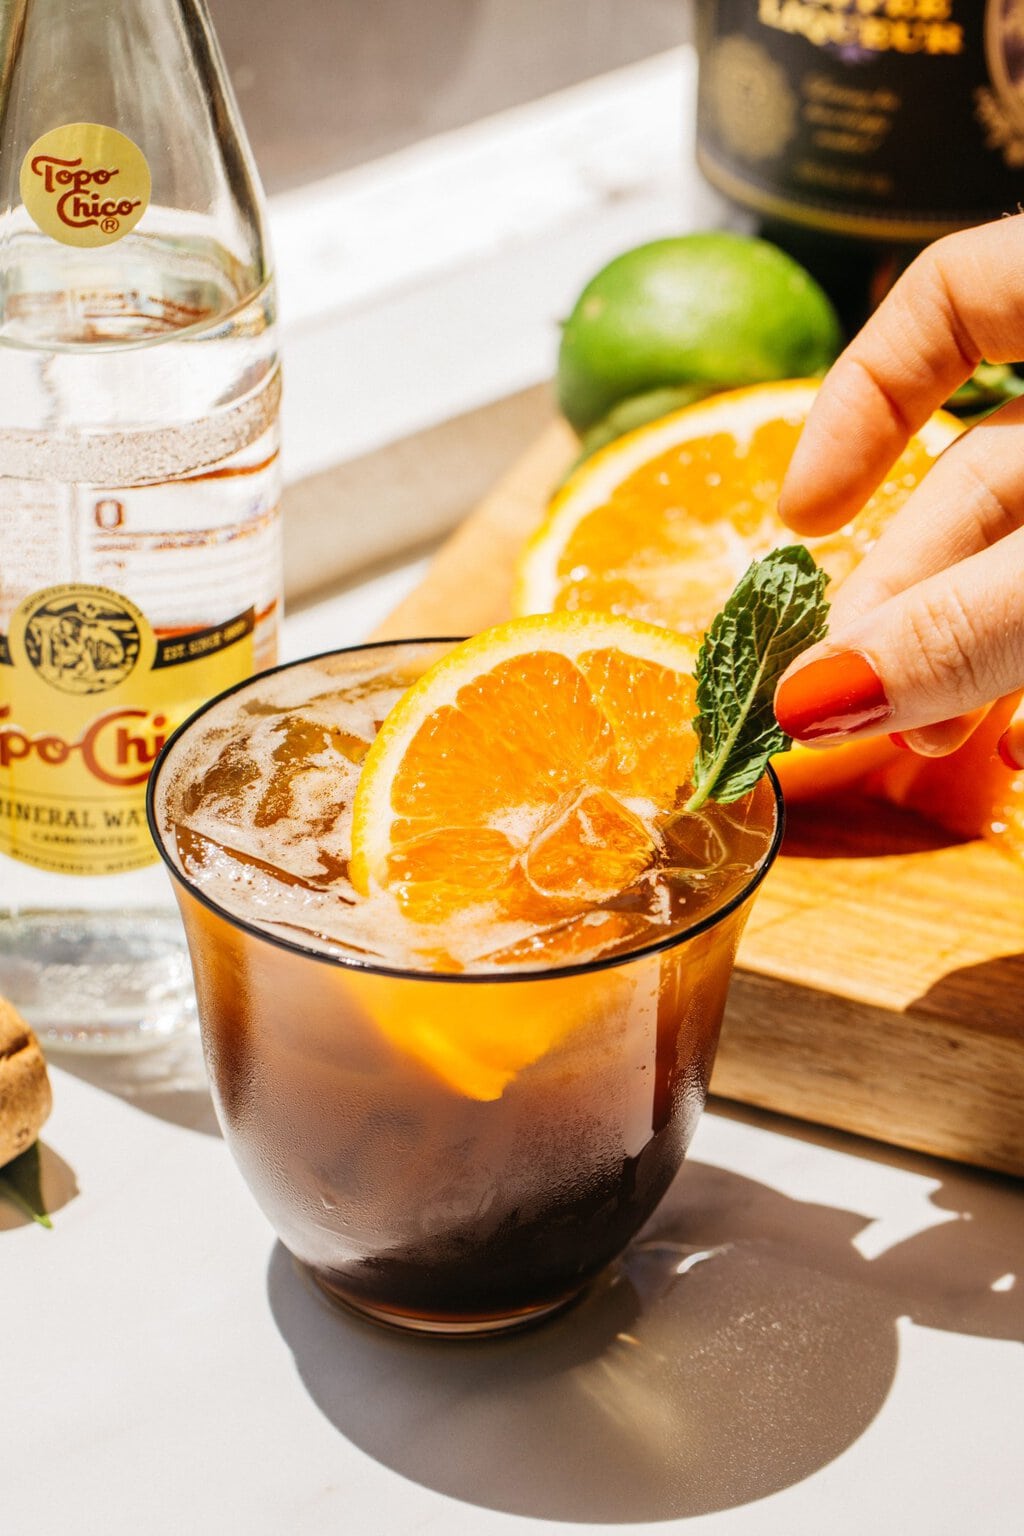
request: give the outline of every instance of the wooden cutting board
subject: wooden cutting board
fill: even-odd
[[[785,848],[757,898],[743,941],[712,1085],[718,1095],[1019,1176],[1024,1174],[1024,868],[983,841],[954,843],[913,816],[852,798],[843,804],[791,808]],[[566,427],[554,424],[442,547],[423,582],[382,625],[378,637],[470,634],[509,616],[513,561],[523,539],[537,525],[551,489],[573,456],[574,442]]]

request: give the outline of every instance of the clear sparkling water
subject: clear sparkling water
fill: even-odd
[[[107,586],[132,599],[157,631],[199,629],[255,608],[255,666],[275,659],[280,577],[279,487],[277,422],[280,384],[275,347],[273,290],[240,291],[237,264],[219,245],[178,227],[183,216],[156,211],[157,235],[131,235],[113,248],[71,254],[27,230],[8,235],[0,300],[0,633],[6,633],[14,610],[28,593],[66,581]],[[131,1049],[188,1024],[194,1015],[189,964],[167,877],[160,865],[121,874],[82,877],[50,873],[0,853],[0,988],[49,1042],[80,1048]]]

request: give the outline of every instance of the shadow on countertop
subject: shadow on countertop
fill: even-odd
[[[41,1139],[15,1162],[24,1166],[17,1175],[10,1164],[0,1169],[0,1233],[33,1224],[32,1211],[53,1217],[79,1195],[79,1188],[75,1172],[65,1160]],[[19,1193],[28,1200],[28,1208],[16,1197]],[[28,1168],[24,1167],[30,1157],[35,1160]],[[13,1174],[13,1191],[10,1183]]]
[[[114,1094],[141,1111],[184,1128],[213,1136],[222,1135],[215,1112],[204,1062],[198,1029],[193,1027],[170,1038],[164,1043],[131,1052],[104,1054],[75,1053],[50,1046],[47,1053],[53,1065],[106,1092]]]
[[[844,858],[866,859],[932,851],[970,841],[945,830],[912,811],[848,791],[840,796],[787,803],[785,836],[783,851],[788,857],[813,860]]]
[[[279,1243],[269,1263],[268,1290],[272,1312],[308,1392],[327,1419],[356,1446],[409,1480],[468,1503],[530,1518],[607,1523],[666,1520],[710,1513],[761,1499],[807,1478],[845,1451],[869,1426],[890,1393],[898,1358],[897,1319],[1005,1339],[1024,1338],[1024,1293],[1000,1279],[1024,1271],[1024,1233],[1007,1232],[998,1180],[956,1169],[932,1199],[956,1215],[867,1261],[851,1243],[868,1222],[856,1214],[790,1199],[755,1181],[699,1163],[689,1163],[644,1235],[617,1268],[574,1309],[530,1333],[478,1343],[409,1338],[332,1308]]]

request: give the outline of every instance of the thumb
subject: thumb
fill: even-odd
[[[827,640],[803,653],[785,673],[776,690],[776,714],[783,731],[802,742],[833,742],[853,735],[917,731],[975,711],[1024,685],[1024,622],[1019,597],[1024,585],[1024,528],[991,546],[910,587],[830,633]]]

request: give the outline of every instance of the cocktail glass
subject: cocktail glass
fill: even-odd
[[[175,887],[191,954],[205,1056],[220,1123],[242,1175],[282,1241],[330,1296],[381,1322],[437,1334],[491,1334],[531,1323],[569,1304],[620,1254],[651,1215],[683,1161],[705,1101],[736,950],[754,895],[778,850],[783,806],[774,775],[761,780],[748,815],[762,851],[729,899],[683,928],[626,952],[544,969],[449,973],[393,963],[315,940],[324,894],[284,871],[295,905],[268,928],[259,912],[261,861],[242,858],[239,899],[212,894],[181,849],[196,839],[170,812],[168,791],[196,739],[236,715],[297,717],[309,668],[310,690],[323,689],[324,666],[336,677],[421,671],[455,642],[423,640],[362,647],[276,669],[217,698],[186,721],[157,761],[149,786],[150,825]],[[294,783],[309,765],[300,756],[284,766]],[[346,901],[344,879],[331,867],[336,901]]]

